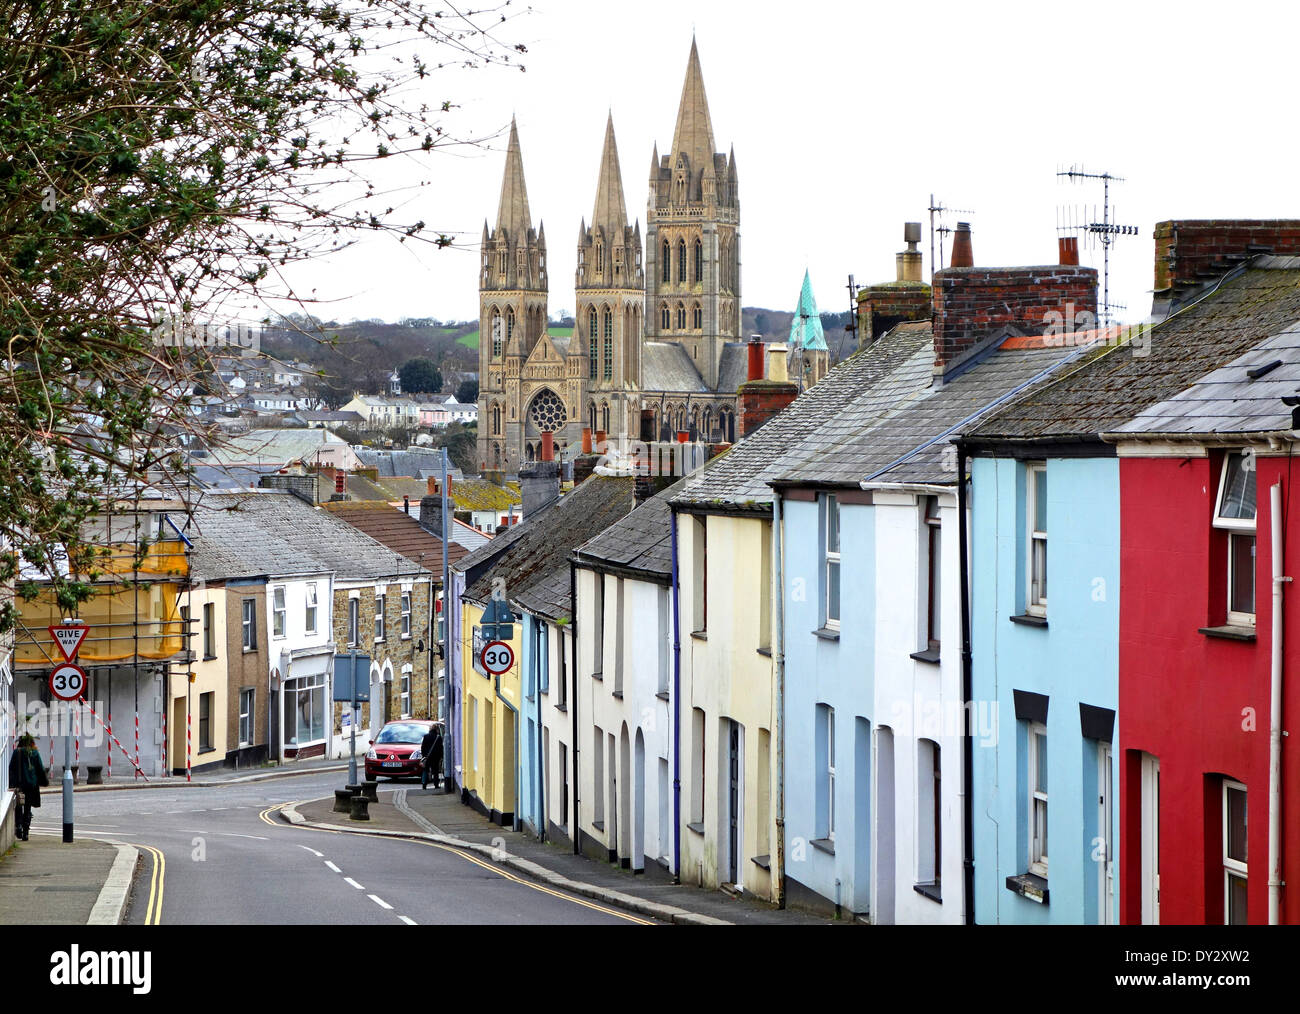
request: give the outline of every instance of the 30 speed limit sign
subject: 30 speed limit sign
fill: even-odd
[[[508,643],[501,641],[491,641],[483,647],[480,657],[483,668],[491,675],[504,675],[514,664],[514,651]]]
[[[54,696],[62,700],[68,701],[80,698],[85,691],[87,683],[86,673],[79,666],[69,663],[65,663],[57,666],[51,673],[49,680],[51,692]]]

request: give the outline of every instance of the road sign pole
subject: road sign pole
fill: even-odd
[[[62,786],[63,790],[63,843],[72,843],[74,839],[73,778],[72,771],[72,710],[75,702],[67,701],[65,708],[65,761]]]
[[[349,785],[357,785],[356,742],[356,728],[358,719],[357,682],[356,664],[357,658],[357,652],[355,648],[350,653],[350,691],[352,700],[351,707],[351,754],[349,764]]]

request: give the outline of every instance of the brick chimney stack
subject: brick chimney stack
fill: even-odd
[[[974,267],[973,250],[972,246],[970,225],[966,222],[958,222],[953,235],[953,244],[949,266],[953,268],[965,268]]]
[[[1157,223],[1154,233],[1155,249],[1153,315],[1162,317],[1179,297],[1205,283],[1215,281],[1234,267],[1259,254],[1286,256],[1300,255],[1300,220],[1173,220]]]
[[[747,380],[738,390],[738,400],[737,429],[739,438],[743,439],[785,408],[798,396],[798,386],[788,380],[786,365],[787,346],[782,343],[758,344],[760,365],[766,357],[768,375],[760,378]],[[751,371],[755,346],[752,341],[749,347]]]

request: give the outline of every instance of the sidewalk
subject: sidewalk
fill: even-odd
[[[380,791],[380,804],[370,804],[371,822],[353,822],[345,814],[333,812],[333,798],[286,807],[285,819],[295,823],[301,821],[365,833],[386,832],[437,837],[441,841],[478,852],[538,881],[668,922],[702,925],[835,925],[836,921],[793,910],[779,910],[759,900],[672,883],[672,877],[658,867],[638,874],[572,853],[571,849],[537,841],[529,835],[498,826],[459,801],[459,795],[421,789],[414,783]]]
[[[123,917],[137,862],[137,849],[82,838],[66,845],[59,836],[33,833],[29,841],[19,841],[0,858],[0,925],[117,925]]]

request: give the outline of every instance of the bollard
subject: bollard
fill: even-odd
[[[362,789],[361,794],[365,796],[370,802],[378,803],[377,792],[378,780],[368,780],[362,783]]]
[[[102,766],[87,766],[87,780],[86,784],[91,785],[98,785],[103,784],[103,778],[102,776],[103,770]]]
[[[333,808],[333,812],[350,813],[350,801],[354,795],[351,791],[345,789],[341,790],[335,790],[335,800]]]
[[[370,801],[365,795],[353,795],[349,801],[351,810],[350,817],[353,820],[369,820],[368,808]]]

